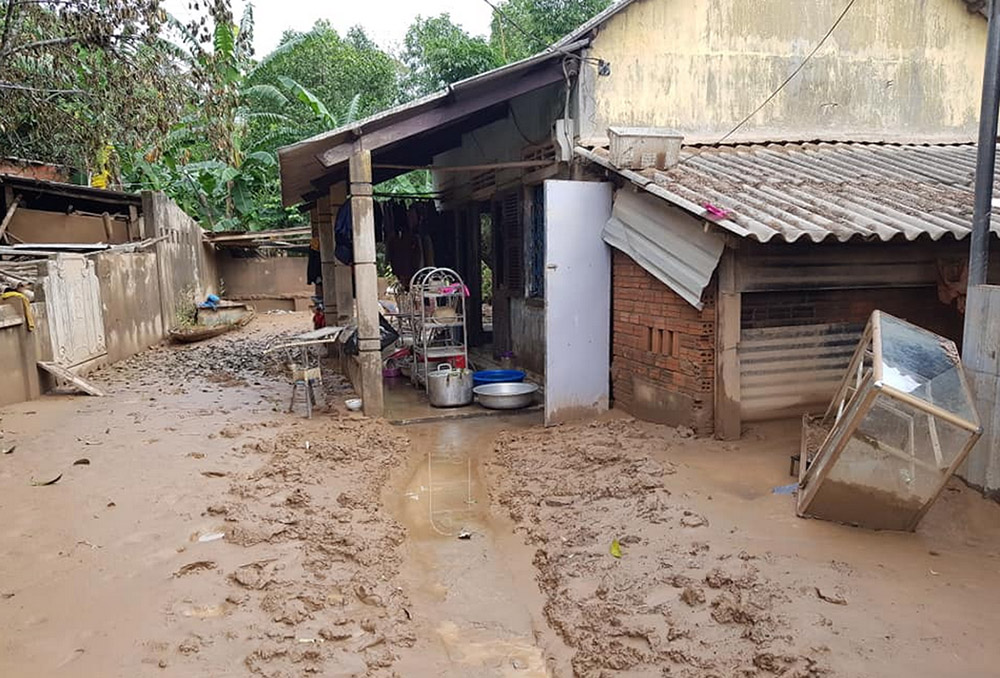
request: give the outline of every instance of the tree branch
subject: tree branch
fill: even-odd
[[[0,50],[0,58],[5,57],[20,52],[67,44],[80,43],[85,45],[89,45],[98,41],[94,40],[89,40],[80,35],[75,35],[36,41]],[[100,37],[109,40],[128,40],[129,36],[115,34]]]
[[[15,83],[0,82],[0,90],[12,90],[46,94],[67,95],[73,95],[92,96],[92,94],[83,90],[77,89],[61,89],[39,88],[28,86],[13,84]]]
[[[14,22],[14,18],[15,0],[7,0],[7,5],[4,17],[4,26],[2,36],[0,39],[0,55],[5,55],[11,35]]]

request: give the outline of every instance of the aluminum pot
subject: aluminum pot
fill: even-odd
[[[455,369],[446,364],[441,364],[438,369],[427,373],[427,388],[430,404],[435,407],[456,407],[470,404],[473,399],[473,379],[471,370],[465,369]]]
[[[535,396],[539,389],[537,385],[529,383],[492,383],[475,387],[474,392],[478,399],[479,404],[489,409],[519,409],[530,406],[534,402]]]

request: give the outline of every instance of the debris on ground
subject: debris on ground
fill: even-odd
[[[841,595],[834,593],[826,593],[818,587],[815,587],[816,594],[819,599],[832,604],[839,605],[847,605],[847,600]]]
[[[630,420],[615,420],[584,425],[569,425],[502,436],[496,450],[494,499],[506,508],[529,544],[537,549],[535,559],[540,585],[546,596],[545,618],[574,652],[571,664],[576,676],[600,676],[620,672],[638,675],[666,675],[686,677],[758,675],[757,669],[746,670],[763,651],[777,657],[792,657],[786,664],[807,667],[806,672],[780,675],[817,676],[825,672],[809,653],[795,644],[796,631],[781,614],[780,605],[791,595],[783,586],[760,575],[750,554],[717,552],[705,542],[690,542],[693,529],[708,530],[709,517],[685,505],[676,488],[666,484],[674,468],[653,458],[672,440],[688,440],[687,432],[659,428],[655,436],[646,425]],[[612,559],[598,557],[597,547],[607,553],[607,533],[628,534],[611,542]],[[575,500],[553,508],[546,497],[573,496]],[[622,541],[629,542],[628,558],[620,558]]]

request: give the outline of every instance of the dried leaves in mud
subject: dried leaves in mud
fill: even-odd
[[[405,609],[406,599],[395,581],[401,560],[398,550],[406,531],[383,511],[380,501],[381,488],[406,447],[406,440],[387,424],[359,418],[328,419],[298,422],[272,440],[249,443],[242,448],[250,459],[261,454],[264,464],[233,481],[226,501],[208,507],[207,514],[221,517],[225,521],[226,541],[244,546],[253,559],[225,574],[231,592],[226,601],[254,621],[247,630],[260,640],[244,660],[251,674],[272,677],[319,675],[389,677],[397,648],[414,643]]]
[[[501,437],[496,450],[493,499],[506,507],[528,543],[537,547],[535,559],[540,587],[546,595],[545,617],[573,650],[572,668],[575,675],[594,678],[622,671],[629,675],[711,677],[778,675],[803,678],[827,673],[810,654],[797,648],[794,629],[780,613],[792,592],[760,575],[752,554],[731,552],[705,541],[710,519],[684,506],[683,489],[670,486],[674,468],[654,460],[672,442],[669,430],[623,419],[600,423],[531,430]],[[608,542],[619,545],[618,553],[609,553]]]

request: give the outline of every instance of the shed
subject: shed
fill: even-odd
[[[738,438],[742,423],[798,415],[828,404],[871,312],[879,308],[960,343],[963,323],[967,245],[971,222],[976,148],[974,144],[770,143],[772,144],[686,147],[678,166],[665,170],[634,171],[615,167],[604,150],[577,147],[576,153],[615,176],[618,188],[604,238],[614,249],[613,284],[612,379],[615,402],[647,418],[692,426],[701,433]]]

